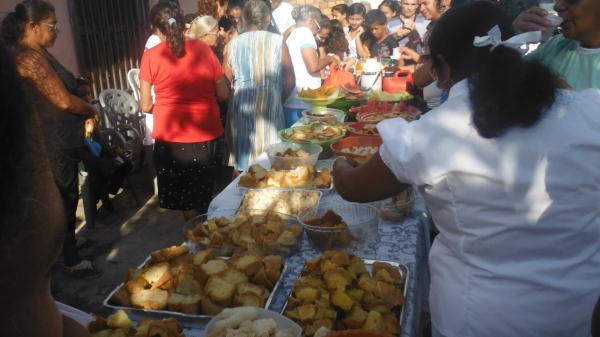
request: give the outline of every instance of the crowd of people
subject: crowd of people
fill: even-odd
[[[434,336],[599,336],[600,326],[591,326],[593,309],[600,293],[600,218],[596,201],[600,193],[597,170],[600,164],[600,2],[593,0],[556,0],[554,9],[563,21],[558,32],[526,56],[520,45],[539,41],[540,31],[554,28],[547,19],[548,12],[535,6],[508,17],[504,1],[464,1],[461,5],[448,0],[385,0],[372,9],[364,3],[335,5],[328,14],[311,5],[295,6],[279,0],[199,0],[197,13],[185,16],[176,1],[161,1],[150,10],[151,35],[140,63],[140,109],[153,115],[154,158],[161,207],[182,211],[186,220],[206,211],[213,196],[221,140],[225,138],[234,172],[245,171],[269,144],[278,142],[277,131],[296,122],[307,105],[296,98],[299,89],[320,87],[332,69],[350,69],[363,58],[396,59],[399,67],[413,71],[417,95],[423,98],[429,111],[411,124],[398,117],[377,124],[384,144],[368,163],[360,166],[342,157],[335,161],[333,172],[336,190],[345,199],[366,203],[396,195],[410,186],[417,186],[439,231],[430,251],[430,308]],[[2,138],[0,174],[0,260],[7,271],[0,279],[2,303],[16,303],[1,310],[9,335],[44,336],[60,330],[65,336],[83,334],[82,329],[58,314],[51,298],[49,272],[62,249],[65,271],[76,277],[95,277],[101,272],[77,254],[75,231],[75,212],[78,200],[77,169],[83,158],[102,157],[103,143],[95,133],[100,113],[89,101],[89,90],[48,52],[58,35],[57,21],[53,6],[45,1],[25,0],[3,19],[0,46],[0,68],[3,105],[0,120]],[[105,174],[122,176],[128,163],[111,153]]]

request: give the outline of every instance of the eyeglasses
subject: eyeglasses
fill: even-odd
[[[315,24],[317,28],[317,32],[321,30],[321,27],[315,19],[313,19],[313,21]]]
[[[54,32],[58,32],[59,30],[57,23],[53,24],[50,24],[48,23],[43,22],[41,23],[51,28]]]

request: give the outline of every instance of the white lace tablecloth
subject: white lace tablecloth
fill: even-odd
[[[355,255],[366,258],[393,261],[406,265],[409,269],[408,288],[402,324],[402,337],[416,336],[420,325],[421,311],[427,299],[429,282],[427,260],[429,236],[427,232],[428,228],[424,212],[423,201],[419,199],[411,216],[402,222],[379,221],[379,233],[377,241],[360,251],[352,251]],[[305,239],[299,251],[287,259],[288,267],[281,284],[277,290],[271,303],[269,309],[277,312],[281,311],[295,281],[299,276],[305,261],[321,254]],[[235,180],[214,199],[209,208],[209,214],[219,209],[237,209],[244,194],[236,188],[237,180]],[[204,323],[198,322],[190,332],[190,336],[197,337],[204,336],[202,330]],[[334,191],[323,196],[320,202],[334,202],[342,198]]]

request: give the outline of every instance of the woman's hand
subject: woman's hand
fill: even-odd
[[[544,31],[549,28],[551,22],[546,19],[548,12],[543,9],[539,7],[531,7],[517,16],[517,17],[512,23],[514,31],[518,34],[531,31]]]

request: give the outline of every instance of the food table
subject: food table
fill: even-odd
[[[353,251],[352,253],[364,258],[394,261],[404,264],[409,268],[408,289],[405,305],[401,337],[415,336],[420,325],[421,311],[426,303],[429,285],[427,259],[429,244],[427,220],[424,214],[424,202],[418,197],[412,216],[399,223],[379,219],[379,233],[377,240],[361,251]],[[305,239],[298,252],[287,258],[288,267],[270,305],[269,310],[280,312],[306,260],[319,256],[321,252],[316,249]],[[238,207],[243,196],[243,192],[237,189],[237,178],[227,186],[211,203],[209,207],[209,214],[219,209],[234,209]],[[187,331],[188,336],[203,337],[203,327],[206,322],[195,322],[193,328]],[[335,202],[343,199],[334,191],[333,191],[322,195],[321,202]],[[263,164],[268,162],[264,153],[258,161]],[[374,203],[377,207],[380,203]]]

